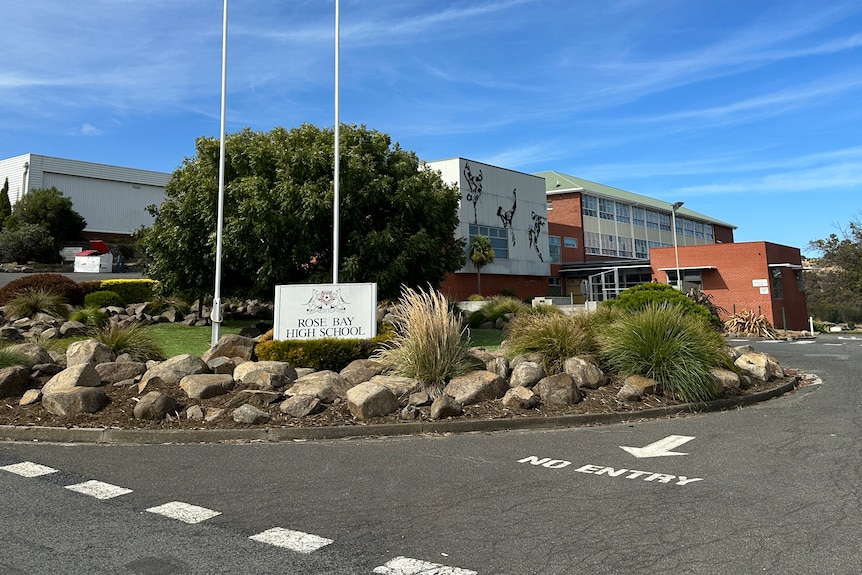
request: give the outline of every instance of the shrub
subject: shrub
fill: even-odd
[[[259,359],[265,361],[285,361],[296,367],[309,367],[322,370],[340,371],[351,362],[357,359],[367,359],[377,350],[383,340],[388,338],[389,334],[382,334],[373,339],[345,339],[327,338],[311,340],[288,340],[276,341],[271,339],[260,342],[255,350]]]
[[[465,337],[460,319],[451,312],[443,295],[436,290],[418,291],[405,287],[393,313],[394,336],[372,357],[388,364],[396,374],[416,379],[431,396],[440,395],[444,386],[451,378],[464,374],[477,367],[477,360],[469,354],[469,337]]]
[[[78,282],[83,291],[85,296],[90,293],[101,290],[101,286],[102,280],[88,280],[84,281]]]
[[[467,301],[484,301],[485,297],[480,294],[470,294],[472,295],[468,296]]]
[[[68,310],[65,299],[61,295],[42,289],[26,289],[18,294],[6,304],[6,312],[12,316],[25,317],[32,317],[39,313],[44,313],[59,318],[64,318],[68,315]]]
[[[645,283],[627,289],[621,292],[617,298],[605,301],[602,305],[613,307],[618,307],[623,310],[634,311],[645,309],[648,305],[654,302],[666,302],[671,305],[678,305],[682,313],[691,314],[701,318],[717,329],[721,329],[722,325],[717,315],[713,315],[707,308],[697,303],[692,299],[668,284],[656,283]]]
[[[54,240],[46,228],[36,224],[24,224],[16,228],[3,230],[0,234],[0,260],[7,262],[27,262],[31,261],[49,263],[57,261],[59,257],[54,245]]]
[[[494,323],[498,319],[510,314],[515,314],[522,313],[528,310],[529,306],[517,299],[506,296],[493,296],[487,300],[487,303],[482,308],[471,313],[468,317],[468,325],[474,328],[479,327],[486,322],[490,322]]]
[[[776,339],[777,335],[773,327],[766,317],[762,314],[757,314],[750,310],[741,310],[728,318],[724,323],[725,330],[729,333],[772,339]]]
[[[99,306],[88,306],[73,311],[69,317],[70,320],[77,321],[89,327],[100,328],[107,324],[109,318],[109,314],[101,310]]]
[[[154,280],[146,279],[113,279],[109,280],[103,280],[100,289],[114,291],[128,304],[149,302],[153,298],[158,282]]]
[[[607,364],[621,376],[640,375],[654,380],[659,383],[664,391],[685,401],[697,403],[715,398],[715,388],[709,368],[716,366],[730,367],[730,356],[724,352],[724,341],[721,335],[700,317],[687,313],[681,306],[662,302],[651,302],[641,309],[626,312],[622,317],[605,328],[599,338],[602,353]]]
[[[7,228],[14,229],[30,224],[37,224],[43,227],[55,243],[55,249],[59,249],[60,245],[67,240],[78,240],[86,226],[86,220],[73,209],[73,204],[70,198],[63,196],[62,192],[54,187],[41,189],[31,190],[18,200],[13,207],[12,214],[6,221]],[[53,258],[57,260],[57,253]]]
[[[85,306],[89,307],[102,308],[110,306],[125,307],[125,302],[121,296],[115,292],[107,290],[101,290],[87,294],[84,299]]]
[[[78,283],[64,275],[55,273],[30,274],[9,283],[0,290],[0,305],[4,305],[21,293],[27,290],[42,290],[61,295],[70,304],[74,306],[83,304],[84,292]]]
[[[165,354],[152,334],[144,327],[134,323],[122,325],[113,323],[92,331],[91,337],[111,348],[116,355],[129,354],[135,361],[144,362],[151,360],[160,361],[166,359]]]
[[[155,295],[145,305],[144,312],[151,315],[157,315],[169,310],[175,310],[178,314],[185,315],[189,313],[190,309],[189,304],[180,298],[166,297]]]
[[[509,326],[506,350],[510,357],[526,353],[542,353],[542,366],[549,375],[562,372],[564,363],[568,358],[576,356],[593,359],[597,351],[596,339],[590,321],[590,316],[582,315],[568,316],[561,313],[551,314],[537,314],[531,313],[517,316]]]

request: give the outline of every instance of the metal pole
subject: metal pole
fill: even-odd
[[[340,107],[339,103],[340,51],[340,1],[335,0],[335,59],[334,116],[334,177],[333,184],[334,188],[333,211],[333,263],[332,280],[333,284],[338,284],[339,250],[339,237],[340,201],[339,197],[340,175]]]
[[[677,231],[675,223],[676,216],[676,212],[683,204],[683,202],[677,202],[672,205],[672,221],[673,239],[676,264],[676,281],[678,290],[682,292],[682,283],[680,273],[679,256],[678,252]]]
[[[217,221],[217,234],[215,264],[215,283],[212,309],[210,316],[212,323],[211,345],[215,345],[219,338],[219,328],[222,321],[221,300],[221,277],[222,271],[221,267],[224,205],[226,129],[226,89],[227,67],[227,40],[228,18],[228,0],[224,0],[223,20],[222,66],[221,89],[220,135],[219,177],[218,186]]]

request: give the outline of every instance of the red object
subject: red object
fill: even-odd
[[[95,239],[90,241],[90,243],[98,254],[110,253],[110,249],[106,243],[101,240]],[[95,254],[87,254],[90,255],[97,255]]]

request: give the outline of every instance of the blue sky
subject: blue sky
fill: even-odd
[[[554,170],[671,202],[684,200],[686,207],[736,225],[736,241],[766,240],[807,249],[808,242],[837,231],[862,210],[862,3],[856,1],[684,0],[407,0],[395,1],[341,0],[341,120],[385,132],[427,161],[460,156],[530,173]],[[0,158],[32,153],[170,172],[194,152],[195,137],[219,135],[222,4],[221,0],[32,0],[5,3],[1,10],[3,57],[0,67]],[[227,119],[228,131],[333,124],[334,0],[230,0]]]

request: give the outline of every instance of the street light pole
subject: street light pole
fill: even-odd
[[[218,182],[217,217],[216,251],[215,258],[215,280],[213,301],[210,317],[212,323],[211,342],[212,347],[219,341],[219,329],[223,318],[221,307],[221,289],[223,234],[224,204],[225,182],[226,126],[226,93],[227,71],[227,43],[228,21],[228,0],[224,0],[223,15],[221,89],[220,127],[219,169]]]
[[[682,291],[682,283],[680,273],[678,246],[676,222],[676,211],[685,203],[680,201],[672,204],[672,221],[673,239],[675,255],[676,275],[677,290]]]

